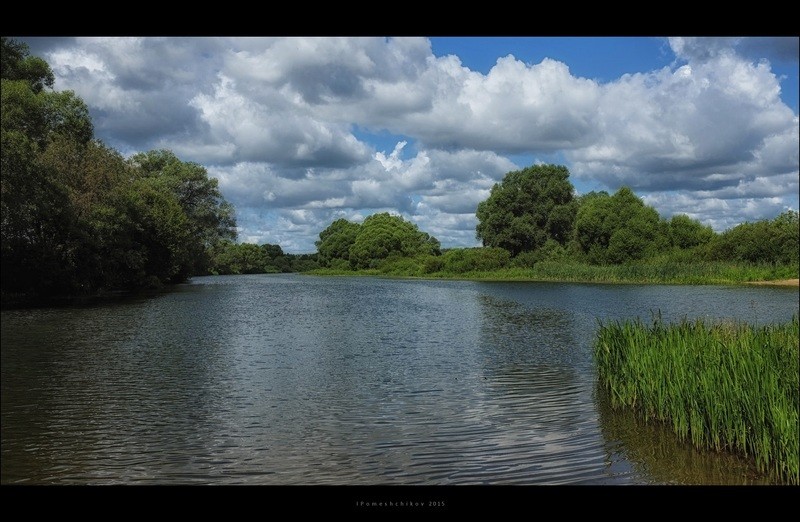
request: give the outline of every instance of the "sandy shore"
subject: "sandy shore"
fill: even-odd
[[[748,284],[761,285],[784,286],[792,286],[796,287],[800,286],[800,279],[787,279],[783,280],[763,281],[751,282]]]

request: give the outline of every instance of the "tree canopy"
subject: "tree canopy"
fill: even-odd
[[[401,217],[385,213],[369,215],[361,225],[339,218],[320,233],[320,239],[317,243],[319,261],[323,266],[341,268],[347,267],[358,268],[373,268],[386,259],[396,257],[412,257],[420,255],[440,255],[440,244],[437,239],[424,232],[420,231],[416,225],[405,220]]]
[[[709,245],[710,254],[712,258],[717,259],[753,262],[765,262],[789,264],[798,264],[800,256],[800,221],[797,210],[787,210],[772,220],[765,220],[743,223],[724,232]]]
[[[342,218],[336,220],[319,234],[320,239],[315,244],[318,250],[318,256],[319,262],[326,266],[330,266],[334,260],[340,260],[349,263],[350,259],[350,249],[354,243],[358,234],[361,229],[361,225]]]
[[[67,295],[159,285],[183,280],[208,268],[210,249],[215,243],[236,238],[233,208],[221,196],[217,184],[200,165],[182,161],[169,151],[156,151],[139,154],[127,161],[116,151],[93,139],[93,126],[86,104],[71,91],[53,91],[53,74],[45,61],[28,55],[27,45],[2,37],[0,77],[2,84],[2,116],[0,126],[2,179],[0,199],[2,214],[2,295]]]
[[[627,187],[622,187],[612,196],[602,193],[594,194],[582,200],[575,220],[575,237],[581,250],[591,263],[623,263],[643,258],[665,249],[668,245],[668,232],[665,223],[661,221],[656,210],[646,205]]]
[[[488,199],[479,204],[477,210],[477,238],[482,240],[484,246],[505,248],[513,255],[540,248],[550,239],[562,244],[569,240],[576,211],[576,205],[573,198],[574,189],[568,178],[569,172],[566,167],[555,165],[535,165],[522,170],[509,172],[500,183],[494,185]]]

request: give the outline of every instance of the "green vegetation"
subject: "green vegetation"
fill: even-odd
[[[650,327],[638,320],[617,322],[600,325],[594,350],[601,384],[609,391],[613,407],[632,407],[645,418],[666,422],[682,440],[690,440],[696,447],[733,451],[754,458],[757,468],[787,483],[797,484],[799,480],[798,404],[800,400],[800,364],[798,319],[796,315],[790,323],[777,325],[755,326],[738,323],[705,324],[702,320],[668,325],[657,318]]]
[[[330,226],[320,233],[320,239],[317,243],[319,261],[323,267],[341,270],[348,268],[356,269],[373,269],[389,260],[400,258],[410,258],[422,255],[438,255],[440,246],[438,240],[419,230],[417,226],[389,213],[372,214],[361,225],[342,219],[336,220]]]
[[[513,255],[540,248],[550,239],[563,245],[570,237],[577,208],[573,199],[574,188],[568,179],[569,173],[566,167],[554,165],[536,165],[522,170],[509,172],[500,183],[494,185],[488,199],[478,205],[476,214],[479,221],[477,228],[477,238],[486,246],[503,248]]]
[[[354,271],[348,268],[320,268],[311,272],[317,275],[374,275],[379,276],[510,281],[572,282],[625,284],[629,283],[648,284],[735,284],[751,282],[789,279],[796,277],[797,267],[768,264],[703,261],[698,262],[690,261],[679,262],[663,258],[622,265],[596,265],[568,260],[539,262],[530,268],[514,266],[514,260],[499,268],[481,268],[455,265],[444,266],[444,257],[450,253],[459,254],[472,251],[473,264],[488,248],[453,249],[438,257],[396,258],[378,265],[374,269]],[[483,263],[502,262],[496,258],[479,261]]]
[[[476,236],[484,247],[441,250],[439,241],[402,218],[385,213],[371,215],[360,224],[338,219],[320,233],[316,254],[286,255],[278,245],[237,244],[234,211],[201,165],[183,161],[167,150],[144,152],[127,159],[93,137],[93,125],[84,101],[70,91],[53,91],[54,73],[43,59],[29,56],[26,45],[2,37],[2,119],[0,123],[2,176],[2,299],[72,295],[152,287],[183,281],[192,275],[315,271],[319,273],[362,273],[415,277],[446,277],[515,280],[664,283],[730,283],[798,277],[800,262],[800,226],[797,211],[786,211],[775,219],[742,224],[720,234],[683,214],[666,221],[625,186],[612,195],[599,191],[576,197],[565,166],[537,165],[508,173],[477,208]]]
[[[210,252],[217,243],[236,238],[233,208],[222,198],[215,179],[209,179],[203,166],[182,161],[169,151],[154,151],[135,155],[127,161],[118,152],[93,139],[93,125],[85,103],[71,91],[53,92],[53,74],[45,60],[29,56],[26,45],[2,37],[0,80],[2,84],[2,119],[0,123],[2,178],[0,205],[2,212],[2,302],[32,299],[159,286],[184,280],[191,275],[209,271],[211,261]]]
[[[211,265],[208,272],[214,275],[273,273],[302,272],[318,269],[319,265],[314,254],[293,255],[284,253],[279,245],[271,244],[265,244],[259,245],[247,243],[234,243],[230,241],[223,241],[216,244],[211,250]]]
[[[612,197],[604,193],[592,194],[581,201],[575,224],[574,235],[579,251],[591,264],[620,264],[651,257],[667,250],[670,246],[670,224],[661,220],[654,208],[646,206],[628,187],[622,187]],[[676,237],[682,241],[684,233],[695,223],[684,215]]]
[[[565,167],[550,165],[539,165],[508,173],[502,182],[495,185],[488,199],[478,206],[477,236],[485,245],[480,248],[439,249],[439,242],[398,217],[385,214],[371,216],[361,225],[339,219],[323,231],[317,244],[320,268],[314,274],[362,274],[407,277],[619,283],[725,284],[798,278],[800,271],[800,222],[797,211],[786,211],[774,219],[742,224],[720,234],[685,215],[677,215],[665,220],[625,186],[612,195],[605,192],[593,192],[576,198]]]

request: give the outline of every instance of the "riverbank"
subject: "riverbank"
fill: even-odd
[[[426,272],[426,265],[413,259],[403,258],[386,262],[377,268],[360,270],[318,269],[306,273],[314,275],[339,276],[376,276],[405,278],[492,281],[566,282],[575,283],[720,285],[743,284],[759,284],[775,286],[798,286],[798,268],[794,266],[784,266],[714,262],[680,263],[676,262],[648,263],[624,265],[592,265],[567,261],[561,262],[541,262],[530,268],[507,267],[490,270],[474,270],[459,272],[440,270]]]
[[[800,279],[794,278],[796,279],[788,279],[769,281],[758,281],[748,282],[748,284],[758,285],[777,286],[800,287]]]
[[[798,484],[800,474],[798,460],[798,402],[800,398],[800,384],[798,318],[796,314],[790,322],[760,326],[729,322],[708,324],[700,320],[667,325],[657,320],[649,326],[636,319],[600,324],[594,348],[600,382],[609,392],[613,408],[632,408],[645,419],[667,423],[681,440],[689,440],[698,448],[719,451],[730,451],[753,458],[758,469],[783,483]]]

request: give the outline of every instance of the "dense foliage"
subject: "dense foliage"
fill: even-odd
[[[305,254],[299,255],[285,254],[279,245],[271,244],[258,245],[249,243],[234,243],[230,241],[218,242],[213,248],[209,273],[217,275],[240,274],[303,272],[319,268],[315,254]]]
[[[338,219],[319,234],[320,240],[316,242],[319,262],[324,266],[331,266],[337,263],[344,266],[348,266],[350,259],[350,248],[352,247],[361,228],[361,225],[342,219]]]
[[[191,275],[209,270],[211,250],[217,242],[236,238],[233,208],[222,198],[215,179],[209,179],[206,170],[198,164],[183,162],[167,150],[139,154],[127,161],[116,151],[93,139],[93,126],[86,104],[71,91],[53,91],[53,74],[45,61],[29,55],[26,45],[2,37],[0,80],[2,84],[2,120],[0,124],[2,178],[0,205],[2,212],[2,293],[4,298],[16,295],[39,296],[70,295],[155,286],[184,280]]]
[[[743,223],[721,234],[711,243],[708,254],[710,258],[754,263],[763,262],[797,265],[800,254],[800,222],[797,211],[788,210],[772,220],[764,220],[751,223]]]
[[[317,243],[319,259],[322,266],[343,269],[350,267],[364,269],[378,267],[384,260],[396,258],[410,258],[423,255],[438,255],[440,251],[439,241],[425,232],[420,231],[416,225],[404,220],[402,217],[384,213],[370,215],[361,225],[342,219],[337,220],[320,233],[320,239]]]
[[[661,220],[656,210],[646,205],[627,187],[622,187],[612,197],[605,193],[590,194],[581,201],[575,222],[574,236],[581,251],[590,263],[605,263],[618,264],[653,256],[669,248],[669,225]]]
[[[665,220],[626,186],[614,193],[592,192],[575,198],[566,167],[550,165],[538,165],[519,171],[509,172],[501,183],[495,185],[488,199],[477,207],[477,237],[483,240],[485,247],[447,249],[440,257],[438,241],[428,239],[411,224],[387,214],[369,216],[362,226],[340,218],[323,231],[317,244],[320,265],[328,273],[353,271],[400,276],[453,277],[562,281],[706,283],[724,283],[797,278],[800,229],[797,211],[789,210],[774,219],[741,224],[720,234],[688,216],[679,214]]]
[[[483,241],[484,246],[504,248],[513,255],[541,248],[549,239],[564,244],[570,237],[576,210],[573,195],[574,189],[568,178],[569,173],[566,167],[554,165],[536,165],[522,170],[509,172],[500,183],[494,185],[488,199],[479,204],[477,210],[477,238]]]

